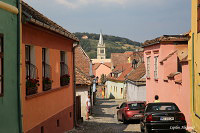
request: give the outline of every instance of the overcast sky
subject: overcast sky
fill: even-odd
[[[71,32],[80,32],[99,33],[101,29],[104,34],[113,35],[128,38],[132,40],[141,42],[166,34],[179,34],[184,33],[189,31],[190,29],[191,0],[23,0],[31,6],[52,20],[66,29]]]

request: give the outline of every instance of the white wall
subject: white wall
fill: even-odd
[[[108,98],[119,99],[123,99],[124,98],[124,94],[126,86],[126,84],[118,82],[108,81],[106,81],[106,89],[105,94],[106,92],[105,97]],[[121,87],[122,89],[122,94],[121,91]]]
[[[132,82],[127,82],[127,100],[130,101],[146,101],[146,86],[137,86],[131,83]]]
[[[86,98],[88,97],[88,93],[89,89],[88,86],[84,86],[80,87],[76,87],[76,96],[81,96],[81,115],[82,117],[86,116]]]

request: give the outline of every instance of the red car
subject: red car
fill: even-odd
[[[118,121],[123,121],[121,122],[126,123],[130,120],[138,120],[142,119],[144,115],[143,114],[146,104],[146,102],[142,101],[134,101],[130,102],[126,102],[122,103],[120,107],[117,107],[118,111],[117,112],[117,117]]]

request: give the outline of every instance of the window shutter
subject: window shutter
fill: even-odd
[[[200,32],[200,0],[198,0],[197,11],[197,32]]]

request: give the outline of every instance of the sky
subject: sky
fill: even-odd
[[[163,35],[182,34],[186,33],[190,30],[191,4],[191,0],[23,0],[35,9],[58,24],[66,29],[71,32],[79,32],[100,33],[101,30],[103,34],[118,36],[123,37],[130,39],[134,41],[144,42],[146,40],[150,40]]]

